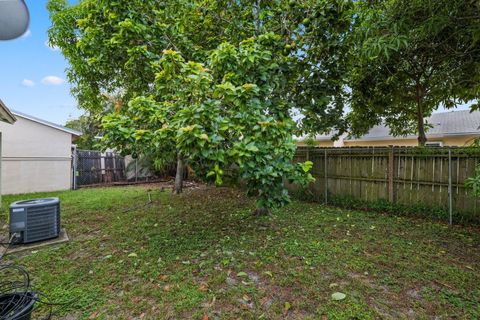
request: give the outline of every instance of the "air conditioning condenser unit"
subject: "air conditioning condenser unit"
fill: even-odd
[[[25,243],[29,243],[58,237],[60,233],[60,202],[58,198],[45,198],[41,199],[24,200],[15,202],[10,205],[10,236],[14,244]]]

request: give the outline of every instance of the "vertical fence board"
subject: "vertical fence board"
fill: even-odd
[[[306,148],[299,147],[294,158],[294,162],[304,161],[308,159],[313,162],[312,174],[317,180],[311,187],[316,199],[324,199],[327,191],[329,196],[346,196],[365,201],[389,200],[399,204],[409,206],[419,204],[426,206],[442,208],[448,211],[449,205],[448,185],[449,179],[448,171],[449,165],[448,148],[421,149],[408,147],[395,147],[391,155],[391,148],[312,148],[306,152]],[[475,168],[480,161],[480,148],[452,148],[452,205],[455,222],[465,214],[480,221],[479,212],[480,199],[473,198],[464,186],[466,179],[474,174]],[[94,158],[89,165],[98,166]]]

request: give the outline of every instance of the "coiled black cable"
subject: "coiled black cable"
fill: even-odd
[[[15,239],[16,233],[12,234],[8,242],[6,243],[0,243],[1,246],[6,246],[4,250],[0,255],[0,262],[5,254],[6,254],[13,242],[14,237]]]
[[[65,306],[71,304],[74,300],[62,303],[51,302],[50,298],[44,293],[33,288],[28,271],[24,267],[13,264],[0,264],[0,320],[15,320],[32,313],[35,303],[43,304],[48,307],[48,314],[43,320],[51,319],[53,315],[53,306]],[[14,235],[12,235],[9,242],[0,257],[1,260],[11,245]]]

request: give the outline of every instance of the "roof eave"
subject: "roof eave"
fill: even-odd
[[[355,139],[345,139],[343,140],[347,142],[356,141],[380,141],[397,140],[412,139],[416,139],[416,137],[414,136],[402,136],[398,137],[388,136],[382,136],[378,137],[361,138]]]
[[[401,136],[397,137],[389,136],[383,136],[379,137],[362,138],[356,139],[345,139],[344,141],[348,142],[359,141],[379,141],[398,140],[417,139],[417,136]],[[452,133],[434,134],[428,135],[427,133],[427,139],[436,138],[441,138],[455,136],[467,136],[476,135],[480,136],[480,132],[461,132],[459,133]]]
[[[0,115],[1,119],[10,124],[11,124],[15,123],[17,119],[16,118],[12,113],[6,106],[0,98]]]
[[[26,114],[15,111],[11,112],[16,116],[47,126],[60,131],[65,132],[77,137],[82,135],[82,133],[78,131],[58,125],[32,116],[30,116]]]
[[[314,139],[314,141],[329,141],[333,142],[332,138],[316,138],[318,139]],[[299,142],[305,142],[309,140],[307,139],[304,139],[300,140],[296,140]]]

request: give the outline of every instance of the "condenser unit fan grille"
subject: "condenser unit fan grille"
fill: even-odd
[[[58,217],[57,206],[43,206],[39,207],[31,207],[27,209],[27,219],[25,237],[25,242],[32,242],[37,241],[48,238],[56,237],[59,233],[59,221]]]

